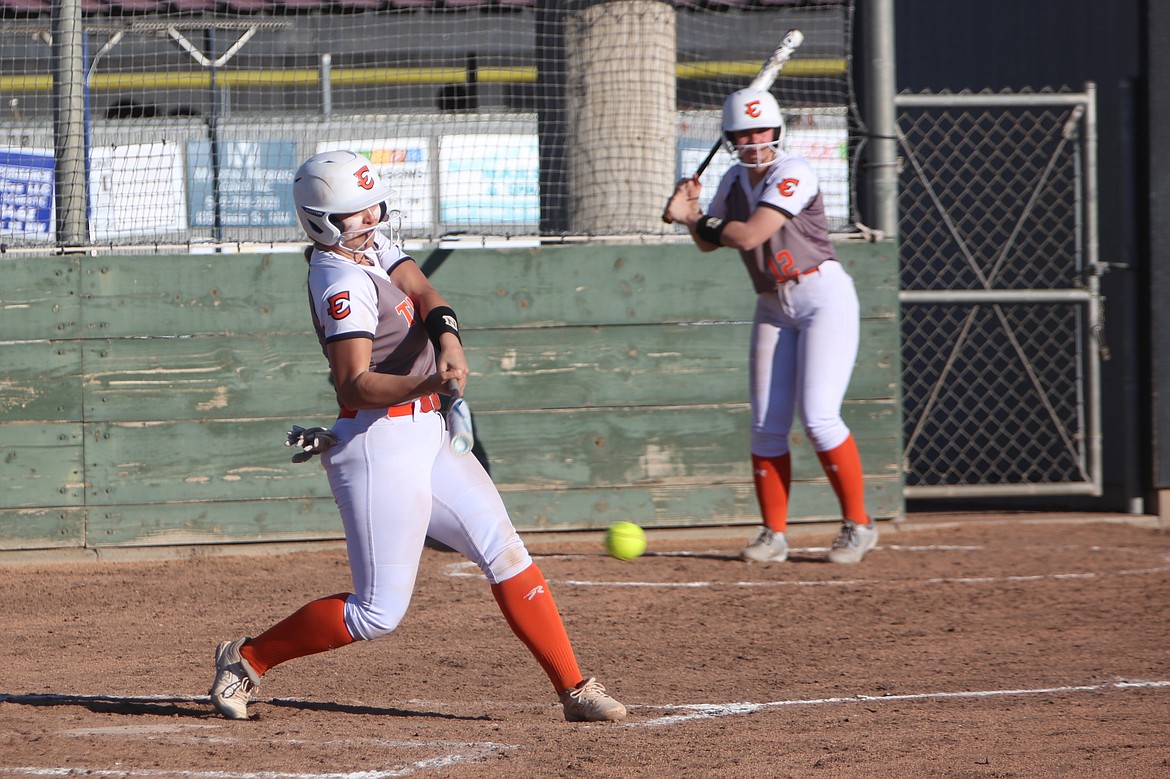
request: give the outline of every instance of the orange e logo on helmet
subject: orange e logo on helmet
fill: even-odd
[[[757,118],[761,115],[760,100],[756,99],[747,103],[745,106],[745,114],[750,117]]]
[[[353,174],[358,181],[358,185],[364,189],[369,190],[374,187],[374,180],[368,166],[363,166]]]

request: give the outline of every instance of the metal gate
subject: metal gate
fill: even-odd
[[[1095,93],[1090,83],[1084,93],[904,94],[896,97],[899,155],[899,227],[902,325],[905,497],[910,498],[1102,494],[1099,360],[1108,358],[1101,336],[1102,316],[1098,256]]]

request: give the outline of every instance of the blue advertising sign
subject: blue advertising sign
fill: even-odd
[[[539,144],[537,134],[453,134],[443,136],[440,141],[440,219],[449,226],[507,224],[537,227],[540,219]]]
[[[287,227],[296,225],[291,189],[292,179],[298,164],[294,140],[277,140],[273,141],[223,141],[219,143],[218,178],[220,225],[224,227]],[[209,227],[215,225],[215,180],[209,140],[192,140],[187,145],[188,208],[190,227]]]
[[[26,239],[42,238],[47,241],[54,239],[54,160],[52,151],[37,151],[0,148],[0,235],[11,235]]]

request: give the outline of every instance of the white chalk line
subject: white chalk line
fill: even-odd
[[[700,581],[678,582],[628,581],[606,581],[563,579],[549,579],[550,583],[567,586],[590,587],[691,589],[725,587],[760,588],[804,587],[843,587],[891,585],[1021,583],[1051,580],[1076,580],[1095,579],[1110,576],[1128,576],[1147,575],[1170,571],[1170,554],[1162,554],[1159,566],[1104,572],[1061,572],[1057,573],[992,577],[937,577],[925,579],[773,580],[763,581]],[[914,552],[967,551],[973,552],[986,551],[982,546],[908,546],[891,545],[876,547],[874,551]],[[1094,552],[1106,552],[1149,555],[1153,552],[1122,547],[1100,547],[1053,546],[1043,548],[1047,551],[1079,551],[1085,549]],[[445,574],[451,577],[484,578],[477,566],[472,561],[463,561],[445,566]],[[539,559],[569,559],[590,557],[583,554],[533,556]],[[662,557],[700,557],[705,553],[687,552],[653,554]],[[790,550],[794,553],[811,553],[828,551],[817,547]]]
[[[37,768],[33,767],[16,767],[0,768],[4,773],[45,777],[68,776],[115,777],[126,779],[137,777],[184,777],[188,779],[391,779],[410,776],[417,771],[454,766],[469,761],[455,757],[420,761],[400,769],[350,772],[346,773],[292,773],[267,771],[259,772],[201,771],[134,769]]]
[[[154,743],[183,744],[191,743],[227,745],[238,744],[255,744],[255,737],[224,736],[211,731],[222,731],[222,726],[215,724],[163,724],[159,725],[136,725],[70,729],[59,732],[64,736],[86,738],[105,736],[119,738],[129,736],[146,736]],[[358,737],[318,740],[266,737],[263,743],[270,745],[329,747],[340,747],[368,746],[402,749],[447,749],[457,753],[468,750],[511,750],[519,747],[492,742],[462,742],[446,740],[394,739]]]
[[[34,767],[0,767],[0,773],[47,777],[66,776],[124,777],[128,779],[173,776],[188,779],[391,779],[433,769],[441,769],[479,760],[492,751],[517,749],[519,747],[491,742],[406,741],[371,739],[353,740],[392,747],[455,748],[461,752],[412,762],[396,768],[370,771],[318,773],[263,771],[259,772],[197,771],[146,769],[102,769]],[[716,704],[633,705],[633,709],[654,709],[686,712],[647,720],[624,723],[625,728],[649,728],[670,726],[692,721],[753,714],[762,710],[796,706],[814,706],[917,701],[970,699],[1170,688],[1170,681],[1120,681],[1109,683],[998,690],[871,695],[862,694],[826,698]],[[81,736],[108,733],[149,732],[153,729],[132,726],[128,728],[79,729],[65,734]],[[173,733],[182,726],[160,725],[152,730],[157,733]],[[351,741],[342,739],[313,743],[343,746]],[[308,742],[298,738],[283,742],[300,745]]]
[[[48,777],[58,776],[135,777],[145,778],[171,776],[189,779],[390,779],[409,776],[418,771],[441,769],[479,760],[493,751],[519,749],[515,746],[491,742],[410,741],[384,739],[333,739],[322,742],[308,742],[302,739],[281,739],[270,743],[333,745],[344,746],[353,743],[374,744],[399,748],[455,748],[455,753],[411,762],[396,768],[371,771],[318,773],[264,771],[257,772],[200,771],[145,769],[103,769],[35,767],[0,767],[0,773]],[[826,698],[716,704],[684,704],[631,706],[635,710],[644,708],[685,712],[642,721],[624,723],[623,727],[634,728],[664,727],[693,721],[751,714],[768,709],[796,706],[814,706],[935,700],[952,700],[1170,688],[1170,681],[1120,681],[1099,684],[975,691],[843,696]],[[184,726],[164,724],[152,727],[139,726],[81,729],[63,732],[75,736],[175,733],[184,730]],[[13,700],[34,696],[1,696],[0,700]],[[167,696],[168,700],[184,699],[183,696]],[[109,700],[118,696],[91,696]],[[200,696],[190,696],[190,700],[200,700]],[[194,727],[206,729],[211,726],[199,725]]]
[[[982,551],[985,547],[976,545],[928,545],[916,546],[895,544],[876,547],[874,551],[908,551],[912,552],[955,551]],[[674,552],[651,552],[647,556],[662,557],[702,557],[709,553],[689,551],[676,551]],[[789,552],[800,554],[823,554],[829,551],[831,547],[806,547],[798,548],[792,547]],[[586,555],[561,555],[565,557],[586,557]]]
[[[903,701],[944,700],[1062,694],[1156,688],[1170,688],[1170,681],[1121,681],[1110,683],[1040,688],[883,695],[879,696],[863,695],[817,699],[788,700],[759,703],[744,702],[724,704],[698,704],[658,706],[653,708],[668,710],[682,710],[688,713],[659,717],[654,719],[627,723],[625,727],[659,727],[678,724],[689,721],[750,714],[767,709],[794,706],[817,706],[856,703],[875,703]]]
[[[518,749],[519,747],[492,742],[407,741],[374,739],[348,739],[310,742],[300,739],[265,740],[265,744],[279,744],[325,746],[342,746],[358,743],[400,748],[452,749],[452,753],[406,763],[394,768],[351,772],[312,773],[267,771],[252,772],[143,769],[102,769],[41,767],[0,767],[0,774],[17,774],[29,776],[84,776],[107,777],[184,777],[188,779],[390,779],[410,776],[418,772],[449,768],[457,765],[479,761],[493,753]],[[66,735],[84,735],[123,731],[119,728],[67,731]],[[225,742],[237,741],[254,745],[256,739],[224,739]],[[177,726],[165,726],[155,731],[173,733]],[[200,737],[198,743],[208,743],[208,739]]]
[[[388,779],[480,761],[498,752],[519,750],[520,746],[491,742],[464,742],[359,738],[318,741],[266,738],[264,744],[275,745],[330,747],[344,747],[352,745],[370,745],[400,749],[447,750],[446,754],[405,763],[389,769],[342,773],[244,772],[176,770],[0,767],[0,775],[126,777],[184,777],[188,779]],[[255,744],[255,737],[239,738],[212,733],[222,726],[206,724],[178,725],[168,723],[156,725],[137,725],[65,730],[62,735],[82,738],[143,736],[154,742],[208,744]],[[26,694],[22,695],[0,695],[0,701],[41,705],[57,702],[64,705],[91,702],[149,703],[166,702],[211,703],[207,695],[150,695],[146,696]]]

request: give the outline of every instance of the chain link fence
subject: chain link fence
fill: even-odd
[[[904,461],[907,498],[1101,493],[1099,360],[1105,357],[1098,283],[1094,96],[1091,86],[1083,93],[899,95],[896,99],[901,168],[899,197],[903,365]]]

